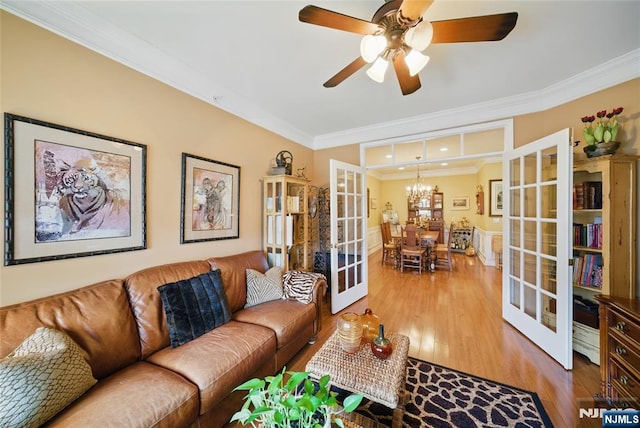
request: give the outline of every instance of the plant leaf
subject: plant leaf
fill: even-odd
[[[351,412],[357,408],[360,404],[363,398],[363,394],[352,394],[345,398],[343,405],[345,412]]]
[[[265,383],[263,380],[256,378],[247,381],[240,385],[235,388],[234,387],[234,391],[239,390],[251,390],[264,387]]]
[[[298,385],[307,378],[309,373],[307,372],[290,372],[290,377],[287,383],[287,390],[290,391],[294,391],[297,385]]]

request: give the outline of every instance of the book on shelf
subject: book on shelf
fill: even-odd
[[[593,222],[588,224],[574,223],[573,226],[573,246],[586,247],[596,249],[601,249],[602,247],[603,231],[602,224]]]
[[[587,181],[585,182],[573,184],[573,210],[594,209],[602,209],[602,182],[596,181]]]
[[[573,276],[573,280],[574,284],[599,288],[602,287],[603,277],[603,257],[599,254],[582,254],[584,255],[574,257]]]

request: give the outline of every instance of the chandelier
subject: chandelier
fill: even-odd
[[[431,186],[424,184],[420,175],[419,164],[417,166],[417,178],[415,182],[411,185],[406,187],[406,193],[408,201],[413,205],[418,205],[422,199],[426,198],[430,196],[432,190]],[[422,158],[419,156],[415,159],[419,161]]]

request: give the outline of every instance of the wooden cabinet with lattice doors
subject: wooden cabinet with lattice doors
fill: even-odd
[[[279,266],[285,271],[290,270],[301,270],[308,271],[311,267],[309,226],[308,228],[309,218],[309,184],[308,180],[287,175],[276,175],[263,177],[263,247],[270,267]]]

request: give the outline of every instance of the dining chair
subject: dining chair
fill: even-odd
[[[419,273],[422,273],[423,265],[423,257],[425,257],[425,250],[421,247],[419,235],[417,227],[413,224],[407,224],[403,230],[402,234],[400,254],[400,261],[401,271],[404,272],[404,267],[415,269],[417,269]]]
[[[383,265],[391,260],[396,265],[398,254],[397,246],[391,235],[390,222],[384,222],[380,224],[381,231],[383,252],[382,255],[382,263]]]
[[[453,221],[450,226],[449,231],[448,239],[446,244],[438,244],[435,246],[436,258],[435,264],[436,268],[442,267],[448,269],[449,271],[453,271],[452,253],[451,249],[453,241],[455,227]]]

